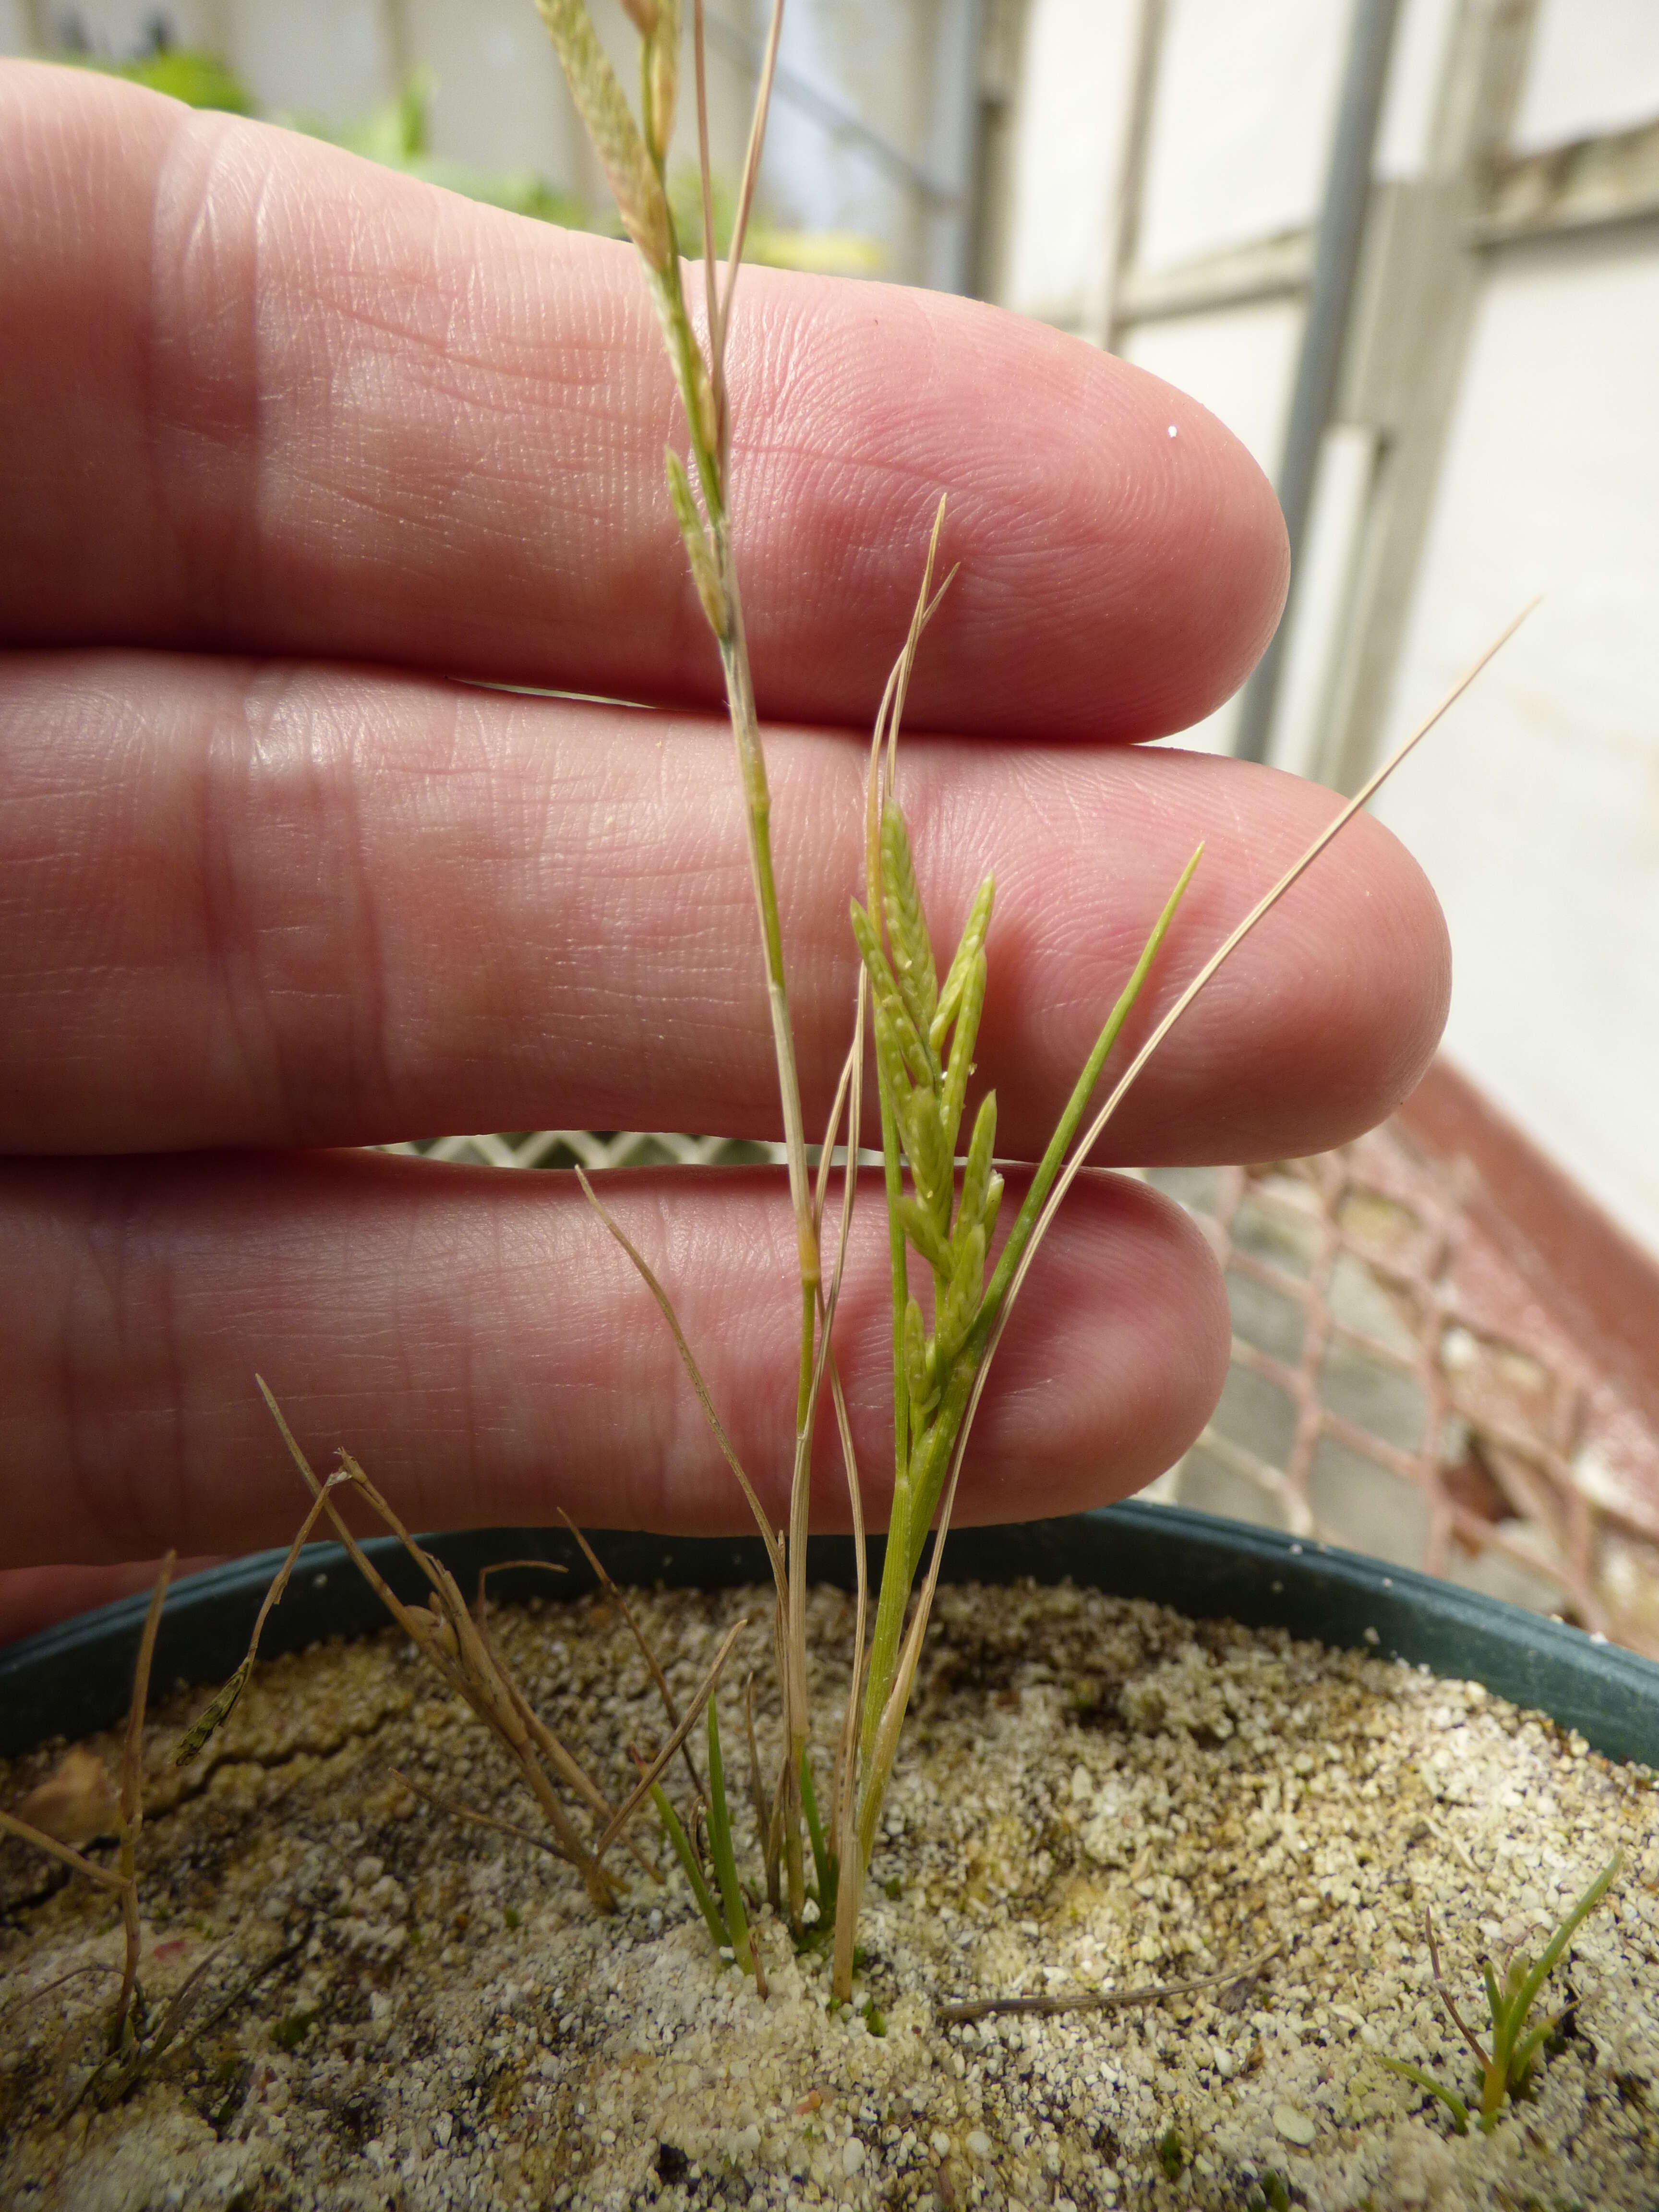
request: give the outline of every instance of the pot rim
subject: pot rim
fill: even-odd
[[[1132,1501],[1060,1519],[951,1531],[940,1579],[951,1583],[1074,1582],[1115,1596],[1145,1598],[1198,1620],[1224,1619],[1407,1662],[1437,1674],[1474,1680],[1518,1705],[1540,1711],[1612,1759],[1659,1766],[1659,1663],[1560,1621],[1414,1571],[1262,1527],[1174,1507]],[[149,1596],[141,1591],[0,1649],[0,1756],[13,1757],[53,1738],[78,1739],[122,1720]],[[169,1594],[157,1641],[154,1680],[217,1685],[240,1663],[257,1609],[285,1554],[274,1547],[180,1579]],[[307,1546],[261,1639],[262,1657],[388,1626],[381,1602],[336,1543]],[[618,1584],[716,1588],[767,1581],[769,1573],[759,1540],[590,1532],[595,1549]],[[531,1567],[502,1572],[492,1583],[493,1596],[580,1595],[598,1583],[565,1529],[495,1528],[446,1533],[419,1539],[468,1589],[483,1568],[504,1560],[544,1560],[563,1570],[555,1582]],[[809,1540],[809,1577],[851,1589],[854,1572],[851,1537],[822,1536]],[[363,1546],[398,1595],[419,1600],[426,1587],[392,1537]],[[880,1539],[872,1542],[872,1583],[879,1576]]]

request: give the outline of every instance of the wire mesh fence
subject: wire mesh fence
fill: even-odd
[[[1224,1273],[1232,1320],[1232,1358],[1222,1398],[1201,1437],[1152,1494],[1197,1509],[1279,1527],[1486,1590],[1659,1656],[1659,1440],[1598,1366],[1595,1348],[1566,1333],[1474,1220],[1457,1170],[1426,1158],[1393,1122],[1352,1145],[1309,1159],[1249,1168],[1151,1169],[1145,1179],[1180,1201],[1204,1229]],[[514,1169],[729,1164],[781,1161],[781,1146],[673,1133],[544,1131],[447,1138],[389,1150]]]

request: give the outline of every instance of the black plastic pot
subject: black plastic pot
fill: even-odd
[[[1476,1680],[1519,1705],[1541,1711],[1610,1757],[1659,1766],[1659,1664],[1519,1607],[1364,1557],[1191,1511],[1133,1503],[1070,1518],[953,1533],[946,1552],[945,1579],[989,1583],[1062,1580],[1168,1605],[1194,1619],[1227,1618],[1343,1647],[1364,1646],[1448,1676]],[[137,1595],[0,1650],[0,1755],[14,1755],[54,1736],[74,1738],[113,1724],[125,1715],[146,1598]],[[273,1550],[182,1580],[169,1596],[159,1638],[154,1681],[217,1685],[240,1662],[257,1608],[283,1554]],[[385,1626],[385,1609],[337,1546],[309,1547],[262,1638],[262,1656]],[[759,1541],[599,1534],[592,1540],[616,1580],[625,1584],[715,1587],[765,1581],[768,1571]],[[595,1582],[575,1545],[562,1530],[489,1529],[425,1539],[469,1591],[480,1569],[500,1560],[552,1559],[568,1571],[552,1589],[574,1596]],[[823,1537],[809,1547],[812,1578],[850,1588],[854,1571],[849,1540]],[[392,1539],[377,1539],[367,1547],[398,1594],[417,1599],[425,1587]],[[545,1573],[510,1571],[491,1580],[494,1597],[549,1594]]]

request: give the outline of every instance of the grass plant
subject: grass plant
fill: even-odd
[[[571,91],[642,264],[686,420],[689,457],[666,450],[665,480],[692,576],[721,660],[745,811],[799,1258],[799,1350],[787,1528],[775,1529],[734,1450],[664,1286],[582,1176],[583,1189],[663,1310],[702,1406],[757,1522],[774,1576],[784,1747],[774,1789],[756,1791],[769,1895],[781,1899],[798,1940],[805,1926],[809,1844],[820,1913],[834,1920],[833,1996],[850,1999],[860,1901],[925,1635],[964,1449],[994,1354],[1035,1255],[1073,1176],[1152,1052],[1218,969],[1469,681],[1470,673],[1245,919],[1164,1014],[1080,1139],[1078,1134],[1105,1064],[1171,926],[1200,855],[1179,878],[1090,1055],[994,1266],[989,1261],[1003,1188],[994,1166],[995,1096],[978,1105],[958,1182],[957,1147],[985,984],[994,882],[982,883],[941,984],[896,787],[895,764],[907,690],[923,632],[949,581],[933,588],[945,507],[939,502],[915,611],[876,720],[866,787],[865,898],[851,908],[860,961],[854,1033],[814,1179],[809,1175],[770,841],[770,805],[729,520],[731,404],[725,366],[733,298],[756,186],[781,24],[783,0],[775,0],[725,267],[716,258],[716,191],[709,159],[703,0],[690,0],[690,40],[700,162],[696,239],[681,240],[687,195],[669,186],[666,163],[678,95],[684,28],[681,0],[623,0],[640,41],[637,115],[599,44],[584,0],[537,0]],[[893,1483],[884,1563],[870,1646],[861,1485],[830,1340],[856,1184],[866,1014],[875,1054],[892,1288]],[[828,1377],[848,1475],[859,1576],[852,1682],[839,1734],[828,1822],[818,1814],[805,1642],[806,1512],[815,1416]],[[827,1277],[823,1260],[830,1164],[843,1134],[846,1148],[836,1258]],[[685,300],[682,254],[700,248],[703,297],[701,335]],[[706,1881],[698,1902],[738,1948],[729,1898],[717,1909]],[[931,1317],[909,1285],[912,1260],[930,1289]],[[917,1592],[930,1528],[936,1540]]]
[[[757,1747],[751,1677],[744,1698],[748,1781],[766,1898],[800,1949],[831,1945],[831,1996],[851,2001],[860,1906],[929,1620],[964,1453],[1002,1332],[1065,1194],[1150,1058],[1218,971],[1507,639],[1513,623],[1207,959],[1166,1009],[1097,1109],[1093,1096],[1176,919],[1203,848],[1187,862],[1121,989],[999,1249],[1004,1182],[995,1168],[995,1093],[980,1099],[964,1141],[968,1091],[986,989],[994,879],[981,882],[942,979],[918,883],[896,770],[906,701],[918,650],[951,577],[934,582],[946,507],[939,501],[911,618],[875,717],[865,790],[863,896],[850,902],[859,960],[852,1034],[815,1170],[809,1165],[772,851],[769,788],[729,518],[732,408],[725,362],[736,283],[750,225],[781,23],[781,0],[773,7],[742,179],[718,224],[709,149],[702,0],[690,0],[689,42],[679,0],[623,0],[639,39],[637,112],[601,47],[584,0],[536,0],[641,263],[685,416],[687,453],[665,450],[665,480],[696,588],[720,659],[740,786],[776,1073],[797,1256],[798,1358],[786,1526],[775,1527],[720,1415],[666,1289],[579,1168],[582,1190],[653,1297],[762,1539],[773,1580],[773,1639],[781,1723],[780,1754],[769,1777]],[[579,1531],[575,1539],[632,1632],[664,1705],[668,1731],[617,1806],[535,1712],[491,1641],[484,1577],[471,1610],[446,1568],[416,1542],[349,1453],[319,1481],[263,1382],[259,1384],[313,1503],[261,1608],[246,1659],[178,1747],[180,1763],[197,1757],[234,1707],[303,1544],[324,1519],[434,1670],[505,1749],[540,1817],[538,1827],[452,1801],[411,1780],[407,1785],[446,1814],[525,1840],[571,1864],[600,1911],[617,1899],[608,1856],[620,1842],[657,1879],[629,1828],[647,1802],[683,1869],[714,1945],[767,1989],[738,1863],[714,1693],[742,1626],[729,1633],[684,1711],[635,1616]],[[874,1057],[891,1289],[892,1483],[883,1574],[872,1605],[860,1475],[832,1340],[856,1190],[866,1042]],[[858,1574],[849,1683],[822,1793],[806,1659],[806,1547],[813,1432],[827,1387],[844,1462]],[[399,1598],[347,1527],[339,1503],[355,1495],[396,1538],[428,1587],[423,1607]],[[669,188],[666,167],[687,42],[692,57],[699,163],[695,240],[681,240],[688,195]],[[1538,2039],[1520,2034],[1536,1984],[1503,1986],[1504,2027],[1485,2063],[1524,2073]],[[701,327],[687,303],[685,246],[701,246]],[[1249,1974],[1254,1966],[1202,1982],[1091,2001],[1133,2002]],[[676,1810],[664,1778],[678,1759],[691,1790],[689,1817]],[[706,1746],[706,1781],[690,1748],[700,1723]],[[830,1206],[839,1146],[842,1147],[839,1205]]]
[[[1485,2045],[1468,2023],[1445,1982],[1431,1911],[1425,1911],[1425,1927],[1435,1991],[1455,2028],[1480,2067],[1479,2095],[1473,2104],[1435,2075],[1409,2062],[1382,2054],[1383,2065],[1435,2097],[1449,2112],[1455,2133],[1468,2135],[1472,2116],[1481,2132],[1491,2132],[1507,2102],[1528,2095],[1534,2069],[1547,2042],[1564,2022],[1568,2008],[1534,2021],[1532,2016],[1542,1990],[1580,1925],[1603,1900],[1621,1869],[1622,1856],[1616,1853],[1588,1885],[1553,1932],[1535,1960],[1516,1945],[1498,1964],[1488,1958],[1481,1961],[1482,1984],[1489,2016],[1489,2035]]]
[[[471,1610],[446,1566],[416,1542],[350,1454],[342,1451],[340,1468],[319,1482],[263,1379],[260,1389],[313,1502],[259,1611],[246,1657],[179,1742],[174,1759],[181,1765],[198,1756],[232,1711],[252,1668],[264,1623],[283,1595],[295,1561],[319,1518],[326,1516],[350,1559],[447,1687],[463,1699],[507,1754],[545,1824],[545,1833],[439,1796],[403,1776],[404,1785],[458,1818],[532,1842],[575,1868],[596,1909],[609,1913],[617,1903],[615,1879],[604,1861],[628,1832],[711,1697],[744,1628],[739,1621],[721,1642],[691,1709],[645,1765],[636,1786],[615,1807],[577,1759],[538,1715],[495,1647],[489,1628],[487,1591],[487,1569]],[[398,1540],[429,1588],[426,1606],[405,1604],[375,1566],[341,1515],[336,1494],[355,1492]],[[644,1873],[656,1880],[658,1870],[630,1839],[628,1845]],[[580,1811],[571,1809],[556,1783],[577,1800]]]

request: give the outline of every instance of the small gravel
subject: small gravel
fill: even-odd
[[[854,2008],[831,2010],[825,1960],[758,1914],[769,1999],[717,1960],[676,1867],[659,1886],[617,1853],[627,1901],[601,1921],[566,1868],[536,1849],[434,1811],[392,1774],[533,1827],[536,1816],[500,1754],[396,1633],[267,1663],[205,1758],[179,1777],[167,1759],[201,1692],[162,1700],[149,1730],[150,1808],[140,1848],[149,2026],[205,1959],[194,2026],[121,2103],[64,2109],[91,2066],[121,1939],[105,1898],[11,1842],[0,1851],[0,2203],[52,2212],[470,2208],[1052,2208],[1310,2206],[1321,2212],[1571,2205],[1651,2212],[1659,2197],[1659,1805],[1650,1771],[1610,1765],[1548,1721],[1408,1668],[1070,1589],[943,1589],[866,1899]],[[1474,2066],[1434,2000],[1422,1920],[1431,1906],[1449,1980],[1472,2021],[1484,2021],[1478,1960],[1545,1932],[1617,1846],[1626,1866],[1608,1902],[1582,1927],[1552,1988],[1565,2014],[1534,2087],[1489,2136],[1455,2137],[1443,2107],[1379,2062],[1401,2057],[1469,2093]],[[643,1668],[613,1609],[587,1599],[499,1613],[499,1643],[534,1704],[616,1797],[661,1723]],[[678,1694],[688,1698],[724,1627],[745,1613],[760,1704],[770,1597],[755,1592],[641,1594],[636,1605]],[[935,2007],[948,1998],[1123,1990],[1224,1972],[1278,1947],[1254,1978],[1152,2004],[942,2026]],[[818,1591],[810,1617],[821,1741],[831,1735],[851,1619],[844,1597]],[[58,1764],[64,1746],[0,1768],[0,1803],[14,1804]],[[742,1674],[722,1698],[729,1778],[740,1776]]]

